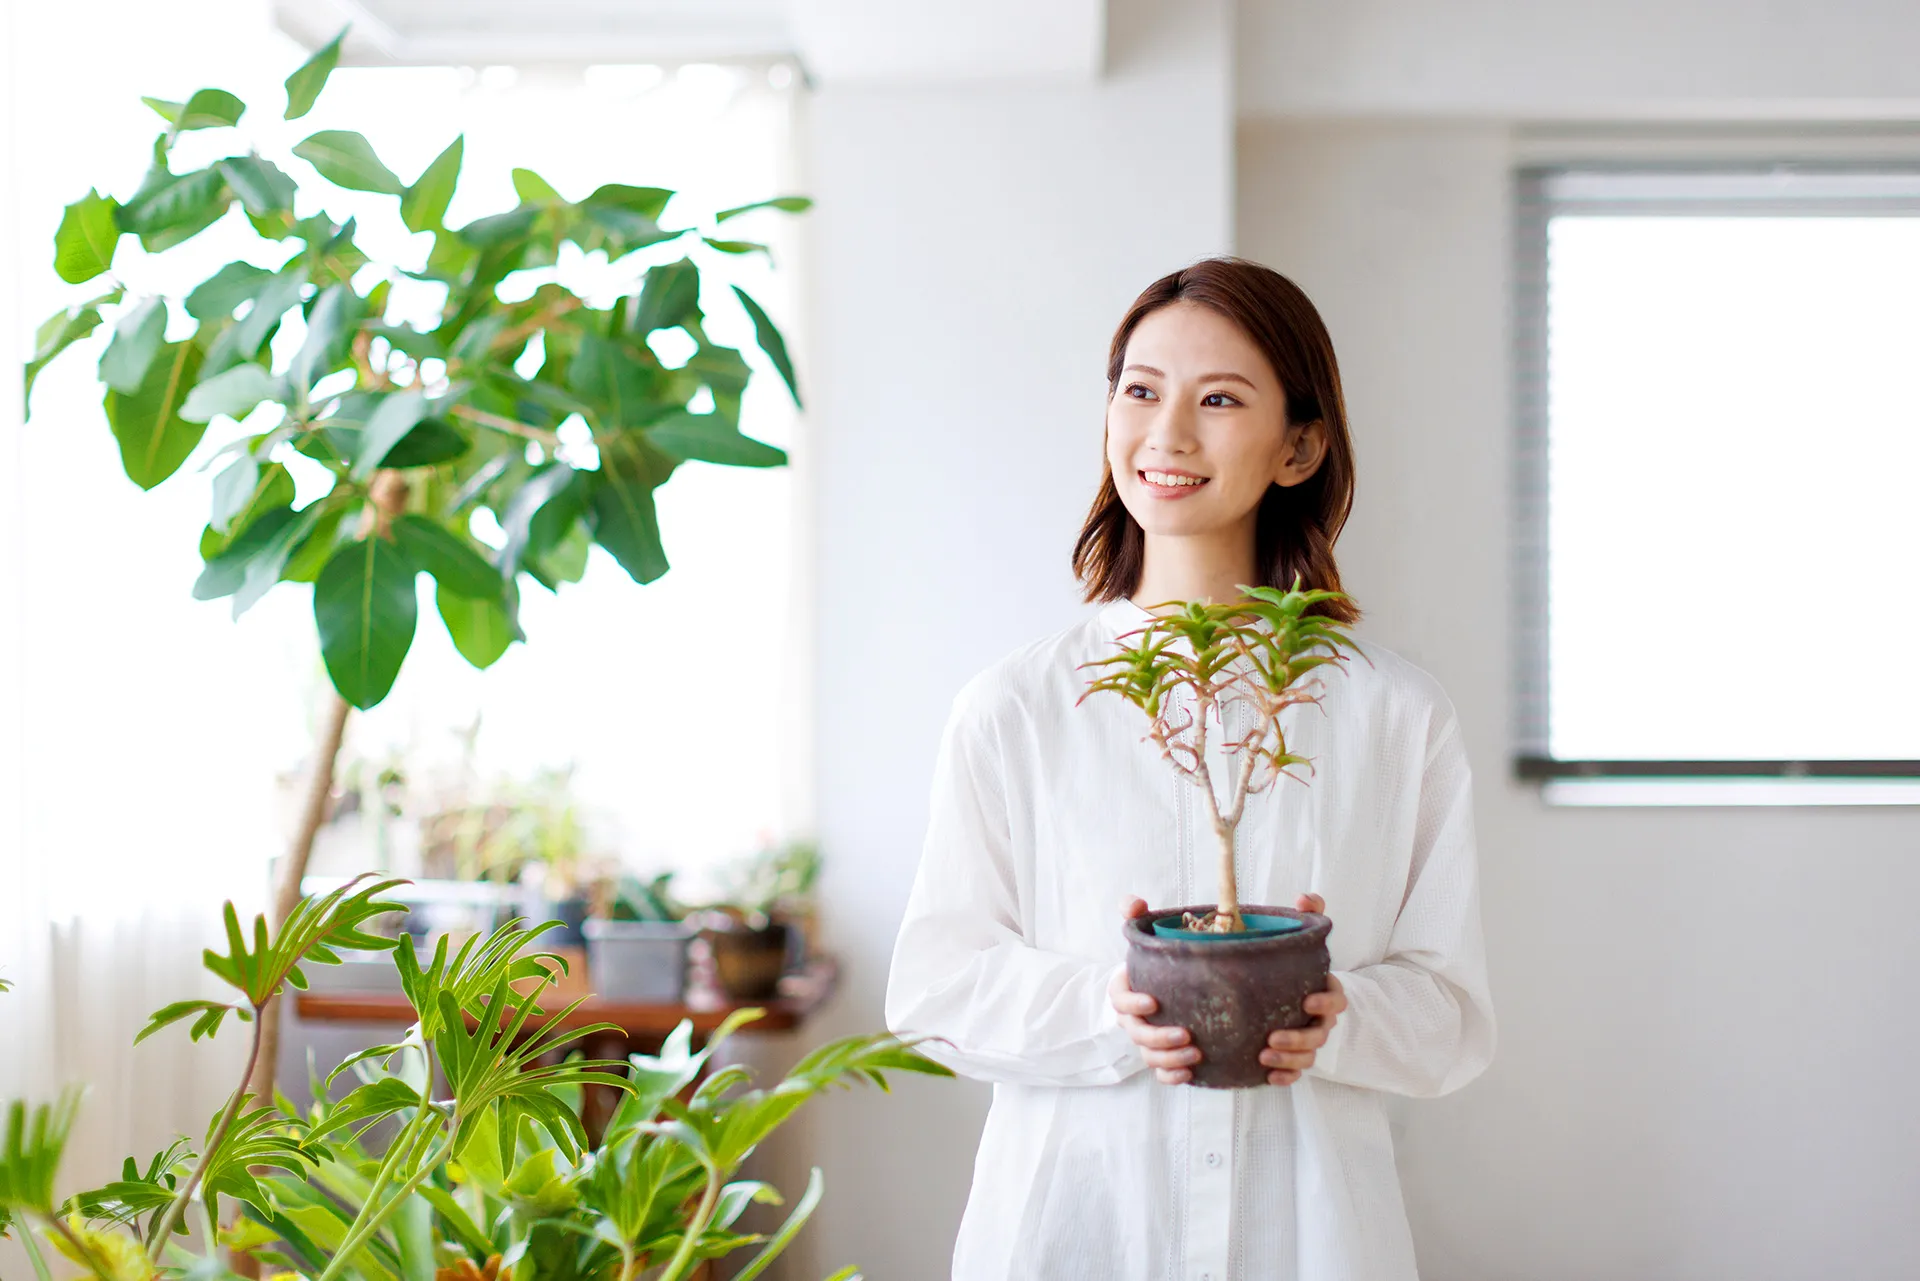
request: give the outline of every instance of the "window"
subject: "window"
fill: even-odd
[[[1522,171],[1518,223],[1520,474],[1518,775],[1533,779],[1738,777],[1876,780],[1920,777],[1920,595],[1914,573],[1920,550],[1920,238],[1920,168],[1797,166],[1760,169],[1553,168]]]

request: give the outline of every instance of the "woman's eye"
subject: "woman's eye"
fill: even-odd
[[[1158,398],[1151,389],[1136,383],[1128,386],[1125,390],[1125,394],[1132,398],[1143,400],[1153,400]]]
[[[1241,404],[1237,399],[1226,393],[1215,392],[1210,394],[1203,399],[1203,405],[1207,407],[1216,408],[1226,407]]]

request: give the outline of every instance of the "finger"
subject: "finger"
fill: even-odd
[[[1316,1057],[1315,1052],[1286,1052],[1270,1049],[1261,1051],[1258,1057],[1261,1064],[1271,1069],[1287,1069],[1303,1071],[1313,1065]]]
[[[1323,913],[1325,906],[1324,899],[1319,895],[1311,893],[1301,894],[1297,899],[1296,905],[1299,910],[1312,913]]]
[[[1176,1070],[1189,1068],[1200,1061],[1200,1053],[1196,1047],[1188,1047],[1164,1050],[1147,1050],[1142,1053],[1147,1065],[1157,1070]]]
[[[1280,1086],[1289,1086],[1297,1082],[1300,1077],[1300,1072],[1291,1070],[1277,1070],[1268,1072],[1268,1082],[1273,1085]]]
[[[1157,1000],[1148,994],[1133,992],[1123,992],[1112,997],[1113,1007],[1122,1014],[1142,1018],[1153,1015],[1158,1009]]]
[[[1162,1027],[1144,1023],[1137,1023],[1129,1028],[1129,1035],[1135,1044],[1145,1049],[1159,1051],[1179,1049],[1191,1045],[1191,1039],[1187,1030],[1179,1027]]]
[[[1174,1085],[1186,1084],[1192,1080],[1192,1073],[1188,1070],[1183,1069],[1174,1071],[1156,1070],[1155,1074],[1157,1079],[1163,1084]]]
[[[1121,912],[1123,919],[1130,919],[1146,915],[1149,909],[1147,904],[1144,900],[1137,897],[1129,896],[1122,901]]]
[[[1324,1017],[1336,1017],[1348,1007],[1344,996],[1331,993],[1317,993],[1308,996],[1302,1006],[1308,1013]]]
[[[1278,1030],[1270,1034],[1268,1041],[1269,1048],[1277,1050],[1295,1052],[1306,1050],[1316,1050],[1325,1044],[1328,1029],[1319,1027],[1311,1027],[1300,1029]]]

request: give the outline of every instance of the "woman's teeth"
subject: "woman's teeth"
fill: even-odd
[[[1143,471],[1141,474],[1148,483],[1165,486],[1195,486],[1205,483],[1206,478],[1202,477],[1176,475],[1157,471]]]

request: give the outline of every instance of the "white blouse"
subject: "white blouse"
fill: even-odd
[[[1242,902],[1290,907],[1303,891],[1322,894],[1334,925],[1328,948],[1350,1003],[1313,1066],[1294,1086],[1225,1091],[1158,1084],[1110,1008],[1107,984],[1125,956],[1119,907],[1131,895],[1160,908],[1215,900],[1218,851],[1199,796],[1143,742],[1145,714],[1105,692],[1076,707],[1088,673],[1075,670],[1150,615],[1124,600],[991,666],[959,693],[940,748],[925,849],[894,953],[885,1013],[893,1031],[942,1038],[921,1048],[958,1072],[996,1085],[952,1266],[958,1281],[1415,1281],[1415,1264],[1382,1093],[1431,1098],[1460,1088],[1487,1067],[1496,1035],[1484,967],[1469,770],[1453,706],[1430,675],[1372,643],[1344,669],[1324,668],[1323,716],[1309,705],[1286,713],[1290,747],[1314,760],[1309,786],[1284,779],[1250,799],[1236,838]]]

